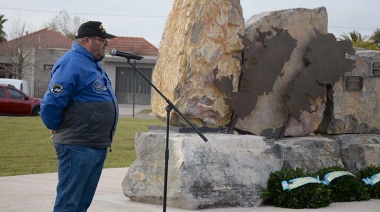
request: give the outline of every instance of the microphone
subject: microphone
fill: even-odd
[[[131,59],[140,60],[144,57],[141,56],[128,53],[119,51],[115,49],[113,49],[109,51],[110,55],[115,56],[124,57],[128,59]]]

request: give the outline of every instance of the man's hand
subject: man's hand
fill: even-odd
[[[50,130],[50,134],[51,133],[50,139],[53,139],[54,136],[55,130]]]

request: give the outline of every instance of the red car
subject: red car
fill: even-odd
[[[11,85],[0,84],[0,115],[11,115],[38,116],[40,112],[40,100],[38,99],[28,97],[27,95],[22,92]]]

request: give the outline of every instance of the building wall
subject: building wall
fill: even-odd
[[[31,97],[38,98],[42,98],[46,90],[50,80],[50,75],[51,69],[56,61],[64,54],[69,50],[66,49],[31,49],[28,60],[29,65],[25,67],[23,71],[23,79],[28,81],[29,86],[31,91],[30,93]]]
[[[36,98],[42,98],[47,89],[50,79],[51,69],[56,61],[64,54],[69,50],[65,49],[30,49],[28,59],[29,64],[23,71],[23,79],[27,81],[29,85],[31,91],[29,96]],[[114,91],[116,87],[116,67],[131,67],[124,58],[117,57],[113,57],[109,55],[106,55],[102,62],[102,65],[111,79]],[[136,62],[136,68],[149,68],[153,70],[156,62],[156,57],[147,57],[142,60]]]
[[[112,82],[112,87],[116,93],[118,97],[118,102],[121,104],[131,104],[131,100],[126,100],[130,97],[127,93],[123,93],[122,96],[118,96],[117,89],[117,82],[119,82],[120,84],[120,79],[116,80],[117,74],[117,69],[120,68],[129,68],[133,70],[131,65],[126,62],[128,61],[124,58],[117,57],[113,57],[109,55],[107,55],[105,59],[103,61],[103,66],[104,68],[107,72]],[[134,62],[136,61],[131,61],[136,67],[142,71],[144,69],[151,69],[153,73],[157,58],[155,57],[143,57],[145,58],[135,63]],[[147,97],[146,93],[144,99],[148,99],[142,103],[136,100],[135,103],[138,104],[146,104],[150,105],[151,101],[151,99],[150,101],[151,96]],[[137,83],[136,87],[140,87],[139,83],[143,83],[140,81],[135,82]],[[144,94],[140,93],[136,95],[142,97]],[[129,79],[121,79],[124,81],[122,83],[126,83],[125,80],[129,81],[127,80]],[[140,75],[137,72],[136,75]],[[150,95],[152,94],[151,92]]]

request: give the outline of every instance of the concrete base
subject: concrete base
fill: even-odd
[[[205,134],[209,141],[205,142],[199,138],[197,134],[169,133],[169,158],[167,204],[169,206],[187,209],[195,209],[222,206],[231,206],[252,207],[262,205],[261,191],[265,188],[269,174],[282,168],[298,167],[307,169],[311,171],[316,171],[324,167],[347,164],[351,162],[342,162],[341,149],[342,141],[336,141],[337,137],[331,138],[313,136],[309,137],[289,138],[278,141],[263,138],[259,136],[243,135],[217,134],[213,133]],[[136,135],[136,149],[137,159],[130,167],[124,179],[122,187],[124,194],[132,200],[136,201],[161,204],[163,197],[164,180],[165,144],[166,136],[165,132],[148,132]],[[376,165],[380,164],[380,158],[376,157],[360,164],[371,165]],[[380,145],[376,139],[374,143],[370,143],[371,149],[376,148],[380,150]],[[347,156],[345,151],[344,160]]]

